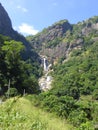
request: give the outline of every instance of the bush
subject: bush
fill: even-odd
[[[93,93],[93,98],[94,100],[98,100],[98,89],[95,89]]]
[[[85,122],[89,119],[87,119],[87,114],[82,110],[75,110],[71,112],[69,116],[69,120],[75,127],[79,127],[82,123],[87,123]]]
[[[94,130],[94,127],[92,122],[88,121],[86,123],[82,123],[78,129],[76,130]]]

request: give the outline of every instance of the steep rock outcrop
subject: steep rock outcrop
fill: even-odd
[[[44,29],[42,35],[40,35],[40,38],[43,38],[41,39],[45,41],[49,41],[53,40],[58,37],[62,37],[67,31],[67,30],[71,30],[72,28],[72,27],[67,20],[62,20],[58,22],[47,28],[46,31],[49,33],[44,33],[45,30]]]
[[[97,41],[98,37],[98,15],[87,20],[80,22],[79,22],[76,24],[71,24],[66,20],[62,20],[56,23],[49,27],[42,30],[43,31],[34,36],[27,37],[27,38],[30,42],[32,47],[34,47],[37,52],[41,55],[44,55],[48,57],[48,60],[57,61],[59,59],[65,59],[65,60],[69,58],[73,50],[79,49],[83,48],[83,46],[92,44],[94,42],[92,41]]]
[[[67,30],[71,30],[72,28],[72,27],[67,20],[62,20],[58,22],[47,28],[43,29],[43,31],[35,36],[34,37],[33,36],[31,40],[32,42],[32,46],[33,44],[34,48],[38,48],[43,49],[39,47],[41,47],[45,45],[44,44],[46,45],[44,46],[49,46],[49,42],[53,41],[53,39],[55,43],[57,39],[58,40],[60,41],[60,37],[61,39],[67,31]],[[52,46],[51,44],[50,46]]]
[[[60,55],[61,51],[59,51],[60,53],[57,54],[59,43],[61,43],[63,37],[67,35],[66,34],[68,30],[71,31],[72,29],[72,25],[66,20],[62,20],[58,22],[47,28],[43,29],[44,30],[33,37],[31,35],[31,39],[30,37],[27,37],[31,43],[31,46],[41,55],[46,55],[46,56],[51,58],[47,60],[49,60],[49,61],[54,58],[56,57],[60,57],[61,55],[61,53]],[[64,49],[62,45],[60,49],[62,48],[65,52],[66,48],[65,47]]]

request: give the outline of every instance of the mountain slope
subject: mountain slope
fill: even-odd
[[[14,88],[18,93],[16,94],[23,94],[24,92],[24,88],[26,93],[35,93],[35,92],[31,90],[34,90],[35,88],[39,89],[38,83],[37,79],[41,76],[42,72],[40,65],[40,58],[38,54],[32,49],[30,43],[21,35],[13,29],[11,21],[6,11],[2,5],[0,3],[0,95],[3,95],[10,91],[8,87],[9,85],[12,90]],[[30,90],[28,89],[31,88]],[[36,82],[36,86],[35,84]],[[33,88],[34,86],[34,89]]]
[[[39,54],[46,56],[47,56],[47,60],[51,60],[55,63],[56,60],[58,64],[53,65],[51,74],[53,78],[52,87],[49,91],[41,93],[38,97],[41,107],[45,108],[47,111],[54,112],[59,116],[68,120],[75,128],[75,130],[83,130],[92,129],[90,130],[98,129],[98,96],[98,16],[96,16],[82,22],[80,22],[76,24],[70,25],[71,27],[61,35],[57,35],[55,36],[52,32],[54,29],[54,25],[44,30],[35,36],[33,37],[29,37],[27,38],[31,41],[31,45],[37,50]],[[60,34],[60,28],[58,32],[55,28],[55,33],[59,32]],[[49,34],[49,28],[51,28],[51,34]],[[56,26],[58,26],[58,23],[56,23]],[[47,38],[48,37],[49,39],[47,41]],[[47,37],[43,36],[46,35]],[[44,37],[44,38],[44,39],[41,38]]]
[[[84,46],[80,49],[77,49],[72,52],[71,51],[70,57],[68,60],[64,61],[63,60],[58,62],[57,64],[53,66],[53,70],[51,74],[53,78],[52,87],[48,92],[41,93],[39,96],[39,102],[41,102],[41,107],[45,108],[47,111],[54,112],[59,116],[66,119],[72,123],[75,128],[75,130],[81,130],[79,129],[85,130],[89,129],[94,130],[95,128],[98,129],[98,124],[97,126],[98,120],[98,72],[98,41],[92,41],[92,38],[96,39],[93,37],[89,39],[88,39]]]
[[[98,40],[98,17],[96,16],[87,20],[80,22],[76,24],[71,24],[66,20],[62,20],[45,29],[41,32],[34,36],[28,36],[27,39],[31,42],[31,46],[34,47],[37,52],[42,55],[46,55],[51,62],[51,60],[55,61],[59,59],[60,58],[67,59],[70,55],[71,52],[75,49],[80,49],[84,46],[86,42],[90,40],[90,42]]]

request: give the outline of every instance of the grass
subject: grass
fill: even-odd
[[[26,130],[71,130],[70,126],[69,126],[65,120],[62,120],[58,118],[52,114],[44,111],[34,106],[31,102],[31,101],[23,97],[17,97],[9,99],[6,101],[1,105],[0,106],[0,130],[23,130],[21,129]]]

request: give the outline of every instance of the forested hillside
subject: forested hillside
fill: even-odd
[[[39,54],[47,56],[47,58],[52,64],[52,72],[49,74],[53,76],[52,88],[50,91],[41,93],[37,98],[39,102],[38,103],[42,108],[46,110],[57,114],[58,116],[66,119],[73,124],[75,130],[92,130],[97,129],[98,119],[98,113],[97,115],[98,107],[98,101],[97,103],[98,97],[98,17],[96,16],[86,20],[72,25],[66,20],[60,21],[45,29],[37,35],[28,37],[27,38],[31,43],[31,44]],[[66,25],[67,27],[63,26]]]
[[[62,20],[55,23],[51,26],[42,30],[43,31],[34,36],[23,37],[17,32],[13,30],[10,19],[7,13],[4,9],[0,3],[0,6],[0,43],[0,104],[1,112],[2,116],[0,118],[0,128],[5,130],[6,128],[10,129],[17,129],[17,127],[24,129],[47,130],[56,129],[60,129],[60,126],[53,126],[49,125],[49,121],[52,124],[49,120],[53,119],[52,117],[47,121],[43,120],[42,116],[37,115],[40,113],[35,113],[35,115],[30,115],[29,109],[31,113],[31,108],[35,108],[32,110],[39,110],[52,113],[58,119],[56,123],[57,125],[60,120],[62,130],[66,130],[68,128],[62,122],[70,124],[69,130],[98,130],[98,16],[95,16],[87,20],[80,22],[76,24],[71,24],[66,20]],[[38,83],[39,79],[42,75],[47,83],[48,81],[47,76],[52,77],[51,89],[47,91],[42,91]],[[47,59],[47,64],[46,68],[49,68],[43,71],[42,67]],[[17,99],[20,103],[20,108],[15,110],[17,103]],[[24,95],[26,99],[19,99],[18,95],[19,96],[23,96]],[[6,101],[5,100],[10,97],[14,97],[13,99]],[[2,104],[2,100],[5,101],[4,105]],[[23,115],[22,110],[24,111],[26,115]],[[5,23],[3,22],[6,18]],[[42,84],[46,87],[44,83]],[[29,123],[28,121],[31,119]],[[6,102],[8,105],[7,107]],[[41,119],[38,118],[41,117]]]
[[[97,114],[98,108],[98,61],[98,42],[92,42],[92,44],[88,45],[86,42],[82,49],[80,50],[75,50],[71,53],[70,58],[69,60],[64,62],[64,63],[59,62],[58,64],[53,67],[53,71],[54,70],[51,74],[52,74],[54,80],[52,84],[52,88],[49,92],[45,92],[41,94],[40,93],[39,99],[46,110],[51,112],[55,112],[57,115],[67,119],[75,126],[75,129],[84,130],[90,129],[93,130],[95,125],[98,121],[98,112]]]

